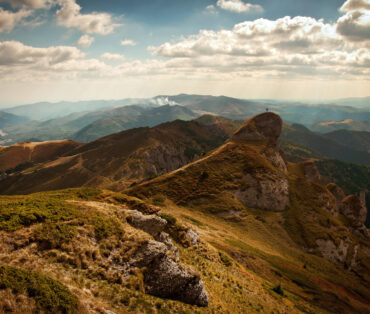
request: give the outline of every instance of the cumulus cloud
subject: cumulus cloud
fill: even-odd
[[[86,48],[90,47],[93,42],[94,42],[94,38],[91,36],[84,34],[86,35],[82,35],[79,39],[77,43],[80,47],[85,48]]]
[[[29,46],[17,41],[5,41],[0,43],[0,81],[51,81],[49,80],[96,78],[113,75],[115,73],[114,69],[98,59],[85,59],[85,54],[75,47],[67,46],[54,46],[45,48],[41,48]]]
[[[113,32],[115,28],[119,26],[119,24],[115,24],[111,15],[106,13],[101,13],[95,12],[87,14],[80,14],[81,6],[77,4],[75,0],[58,0],[58,2],[61,7],[56,13],[56,16],[58,24],[70,28],[75,28],[79,29],[82,33],[93,33],[102,35],[106,35]]]
[[[344,13],[352,10],[356,10],[361,9],[370,10],[370,1],[368,0],[347,0],[342,6],[340,9],[340,11]]]
[[[369,75],[370,55],[369,50],[360,44],[346,40],[338,33],[336,23],[326,23],[322,20],[318,20],[308,17],[285,17],[275,20],[259,19],[236,24],[232,30],[224,30],[218,31],[202,30],[198,34],[184,38],[178,42],[168,42],[156,47],[147,48],[155,55],[165,57],[172,62],[167,63],[167,67],[178,67],[182,71],[210,73],[224,75],[242,76],[246,75],[259,77],[260,76],[281,77],[287,75],[304,76],[318,74],[325,76],[338,76],[344,77],[348,75]]]
[[[55,0],[0,0],[0,2],[4,2],[8,3],[13,7],[26,7],[34,9],[38,9],[47,7],[52,4],[55,3]]]
[[[259,5],[257,5],[249,3],[245,3],[241,0],[218,0],[216,5],[225,10],[241,13],[244,12],[249,12],[253,10],[258,11],[263,11],[263,8]]]
[[[345,14],[337,20],[337,32],[349,40],[353,41],[357,41],[370,40],[370,0],[347,0],[339,10]]]
[[[110,53],[105,53],[101,55],[101,58],[107,60],[112,61],[123,60],[125,59],[124,55],[120,54]]]
[[[16,41],[6,41],[4,42],[0,42],[0,66],[16,66],[23,65],[42,66],[44,67],[58,64],[74,59],[80,59],[85,55],[80,50],[74,47],[66,46],[60,46],[44,48],[40,48],[24,45],[23,43]]]
[[[0,32],[11,31],[15,26],[18,23],[25,18],[31,15],[31,11],[27,10],[21,10],[17,12],[13,12],[5,10],[0,7]]]
[[[124,40],[122,40],[120,44],[123,46],[135,46],[136,44],[137,43],[132,40],[126,39]]]

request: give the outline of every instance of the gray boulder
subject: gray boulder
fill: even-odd
[[[207,306],[209,302],[208,296],[201,278],[189,268],[179,263],[168,254],[166,244],[152,240],[150,240],[138,249],[131,262],[132,266],[141,267],[145,267],[144,276],[144,282],[146,286],[146,292],[158,297],[178,300],[189,304],[201,306]]]
[[[164,229],[167,223],[166,220],[163,219],[156,215],[145,215],[138,211],[134,210],[132,210],[128,211],[129,214],[127,218],[126,218],[128,223],[134,227],[142,230],[146,232],[155,237],[156,236],[160,234]]]

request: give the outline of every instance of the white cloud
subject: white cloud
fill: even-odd
[[[337,32],[351,41],[357,41],[370,40],[370,0],[347,0],[339,10],[345,14],[337,20]]]
[[[0,7],[0,33],[3,32],[7,31],[8,32],[12,30],[16,25],[18,23],[25,18],[31,15],[31,11],[27,10],[21,10],[17,12],[13,12],[5,10],[4,9]]]
[[[340,9],[340,11],[344,13],[352,10],[356,10],[361,9],[370,10],[370,0],[347,0],[342,6]]]
[[[91,45],[94,41],[94,37],[90,36],[85,34],[86,35],[82,35],[79,39],[77,43],[80,47],[85,48],[87,48],[91,46]]]
[[[236,24],[232,30],[225,30],[217,31],[203,30],[196,34],[183,39],[176,43],[168,42],[156,47],[148,47],[153,54],[168,58],[167,68],[178,68],[178,71],[183,73],[187,71],[193,75],[201,74],[222,77],[242,77],[246,75],[253,77],[303,77],[319,75],[323,77],[345,77],[364,76],[370,77],[370,53],[368,48],[362,44],[344,39],[337,31],[337,24],[332,24],[309,17],[286,17],[275,20],[259,19]]]
[[[66,62],[66,61],[80,59],[85,55],[80,50],[74,47],[66,46],[60,46],[44,48],[40,48],[24,45],[23,43],[16,41],[7,41],[3,42],[0,42],[0,67],[8,67],[24,65],[36,67],[47,67]]]
[[[263,8],[259,5],[257,5],[249,3],[245,3],[241,0],[218,0],[216,5],[225,10],[241,13],[244,12],[249,12],[253,10],[258,11],[263,11]]]
[[[44,8],[47,7],[52,4],[55,3],[55,0],[0,0],[0,2],[4,2],[8,3],[13,7],[26,7],[34,9]]]
[[[218,15],[218,11],[216,9],[214,5],[209,5],[205,8],[204,13],[208,14],[217,15]]]
[[[136,44],[137,43],[132,40],[126,39],[124,40],[122,40],[120,44],[123,46],[135,46]]]
[[[109,53],[105,53],[100,56],[102,57],[100,58],[105,59],[110,61],[123,60],[125,59],[124,55],[120,54]]]
[[[121,25],[113,23],[113,18],[110,14],[104,13],[93,12],[88,14],[80,14],[81,6],[76,3],[75,0],[58,0],[58,2],[61,7],[56,13],[57,21],[59,25],[64,26],[70,28],[75,28],[79,29],[82,33],[93,33],[103,35],[105,35],[113,32],[116,27]]]

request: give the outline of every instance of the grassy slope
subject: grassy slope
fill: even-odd
[[[204,225],[204,217],[198,217],[196,229],[201,233],[202,240],[210,240],[207,230],[213,233],[218,229],[219,234],[210,241],[191,248],[180,247],[182,261],[193,266],[201,275],[211,300],[208,308],[200,308],[174,301],[157,298],[145,294],[140,269],[127,278],[120,277],[120,272],[108,266],[112,261],[110,255],[114,253],[124,259],[129,257],[137,245],[151,237],[146,234],[130,227],[122,217],[121,206],[135,208],[146,205],[138,200],[120,194],[84,188],[33,194],[28,196],[0,196],[0,284],[0,295],[8,298],[0,301],[0,311],[10,305],[10,310],[30,304],[23,312],[27,313],[36,308],[40,310],[57,312],[56,308],[60,303],[68,313],[75,311],[84,313],[87,309],[103,312],[106,308],[118,313],[206,313],[281,312],[298,313],[300,308],[318,312],[322,312],[287,291],[285,298],[273,291],[274,284],[261,278],[225,254],[221,249],[228,250],[226,246],[222,248],[216,241],[223,243],[223,230],[229,229],[228,222],[215,220]],[[176,223],[183,223],[189,219],[181,212]],[[37,293],[30,293],[36,289],[27,289],[29,285],[34,285],[38,280],[41,284],[37,288]],[[170,206],[172,214],[178,216],[177,207]],[[5,300],[12,300],[12,304],[7,304]],[[6,277],[2,276],[6,269]]]
[[[0,171],[13,172],[33,166],[34,164],[52,160],[57,158],[80,146],[79,143],[69,140],[63,140],[61,141],[53,141],[42,143],[21,143],[6,147],[0,151]]]

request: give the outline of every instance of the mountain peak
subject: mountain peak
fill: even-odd
[[[246,121],[246,123],[233,134],[233,140],[255,141],[267,139],[271,141],[276,142],[279,137],[281,133],[283,122],[279,115],[271,112],[267,112],[257,115],[250,119]]]

